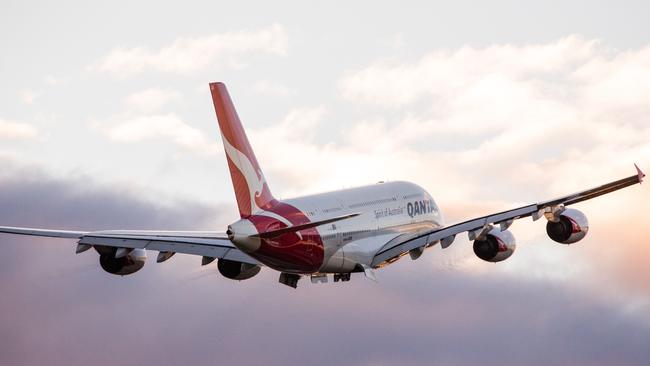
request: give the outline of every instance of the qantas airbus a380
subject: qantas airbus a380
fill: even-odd
[[[364,272],[367,277],[374,279],[374,270],[392,263],[408,253],[412,259],[417,259],[426,248],[438,244],[445,249],[452,244],[457,234],[467,232],[475,253],[480,259],[491,262],[503,261],[512,255],[516,247],[514,235],[508,230],[515,219],[530,217],[534,220],[544,217],[547,221],[546,230],[550,239],[563,244],[571,244],[583,239],[588,231],[588,220],[582,212],[567,206],[621,189],[641,182],[644,176],[637,166],[636,174],[601,186],[558,198],[445,226],[440,210],[429,193],[417,185],[409,182],[390,182],[279,201],[274,198],[247,138],[224,83],[211,83],[210,87],[241,219],[229,225],[226,232],[134,231],[117,230],[86,232],[8,227],[0,227],[0,232],[36,236],[77,239],[77,254],[93,248],[98,252],[101,267],[110,274],[125,275],[139,271],[146,262],[146,250],[158,251],[157,262],[164,262],[177,253],[200,255],[204,266],[218,258],[218,271],[228,279],[242,280],[254,277],[264,265],[279,272],[279,282],[295,288],[301,277],[310,275],[312,282],[327,282],[330,273],[335,281],[349,281],[351,272]]]

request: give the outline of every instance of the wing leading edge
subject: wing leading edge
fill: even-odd
[[[499,225],[502,231],[507,229],[515,220],[531,216],[535,221],[546,213],[551,212],[558,206],[566,206],[587,200],[631,186],[642,182],[645,175],[635,164],[637,174],[593,188],[551,200],[533,204],[469,220],[445,227],[426,232],[397,241],[390,241],[379,250],[372,261],[372,267],[380,267],[385,264],[393,261],[412,250],[439,241],[444,249],[452,244],[457,234],[467,232],[471,241],[490,225]]]
[[[226,259],[246,263],[260,265],[257,261],[235,247],[229,240],[224,233],[192,231],[102,231],[89,232],[8,227],[0,227],[0,233],[6,233],[46,237],[78,239],[78,252],[96,245],[120,248],[141,249],[154,250],[166,253],[179,253],[197,255],[205,257]]]

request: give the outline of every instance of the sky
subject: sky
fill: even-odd
[[[411,180],[431,192],[449,223],[570,193],[634,174],[633,162],[650,172],[650,31],[647,2],[466,2],[293,2],[112,2],[108,3],[4,1],[0,18],[0,225],[88,230],[133,229],[222,230],[238,216],[207,83],[225,81],[274,195],[284,198],[389,180]],[[474,365],[546,364],[557,365],[645,365],[650,357],[650,277],[647,212],[650,194],[645,183],[575,206],[590,217],[590,233],[582,242],[566,247],[547,239],[542,221],[519,220],[511,227],[519,245],[513,257],[499,264],[484,263],[472,255],[470,242],[463,236],[447,249],[433,248],[415,262],[405,258],[378,273],[378,284],[355,275],[350,282],[313,285],[303,280],[296,291],[277,283],[277,273],[266,269],[251,280],[236,282],[220,277],[215,264],[201,268],[197,257],[177,255],[164,264],[155,264],[153,252],[145,268],[132,276],[116,277],[103,272],[93,251],[74,256],[74,241],[0,236],[0,365],[61,364],[229,364]]]

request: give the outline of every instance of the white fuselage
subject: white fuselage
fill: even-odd
[[[317,229],[321,236],[325,252],[323,264],[320,269],[319,273],[341,273],[353,271],[357,265],[370,266],[374,256],[387,242],[401,235],[410,234],[443,226],[443,216],[430,194],[416,184],[398,181],[360,187],[290,199],[284,201],[305,213],[311,221],[319,221],[331,217],[360,212],[359,216],[318,227]]]

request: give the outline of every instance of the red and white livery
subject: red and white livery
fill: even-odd
[[[85,232],[7,227],[0,227],[0,232],[16,234],[77,239],[77,254],[93,248],[99,253],[101,267],[109,273],[123,275],[134,273],[144,267],[147,250],[158,251],[157,262],[165,262],[177,252],[202,256],[202,264],[206,265],[217,259],[220,273],[230,279],[243,280],[255,276],[264,265],[279,272],[279,282],[295,288],[300,278],[310,275],[312,282],[327,282],[331,273],[335,282],[349,280],[352,272],[360,272],[375,280],[374,270],[391,263],[408,253],[412,259],[417,259],[427,247],[439,245],[446,249],[452,244],[457,234],[467,232],[475,253],[481,259],[492,262],[505,260],[512,255],[516,247],[515,239],[509,228],[516,219],[530,217],[534,220],[546,217],[548,237],[560,243],[571,244],[583,239],[588,230],[587,217],[581,212],[566,206],[599,196],[641,182],[644,176],[637,166],[637,174],[598,187],[555,199],[469,220],[445,227],[441,212],[430,194],[416,184],[405,182],[390,182],[284,200],[274,198],[224,84],[211,82],[210,89],[241,219],[229,225],[226,232],[132,231],[120,230]]]

